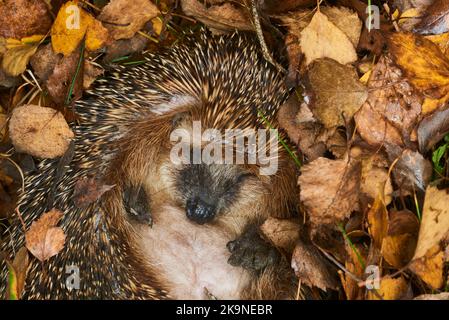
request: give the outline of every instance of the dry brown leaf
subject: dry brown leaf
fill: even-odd
[[[378,295],[374,294],[370,289],[368,292],[368,300],[380,300],[379,294],[384,300],[398,300],[405,297],[408,293],[409,289],[409,285],[403,277],[397,278],[385,278],[381,279],[380,283],[380,287],[377,291]]]
[[[386,151],[391,162],[397,161],[393,169],[393,176],[396,184],[401,190],[403,195],[407,193],[413,194],[418,190],[424,191],[430,181],[432,174],[432,166],[429,160],[423,157],[419,152],[408,149],[401,150],[403,149],[393,145],[386,145]]]
[[[301,48],[306,58],[306,64],[310,64],[315,59],[327,57],[337,61],[342,64],[345,64],[353,62],[357,60],[357,55],[354,46],[348,36],[329,20],[327,16],[319,11],[317,11],[313,17],[310,23],[301,33]]]
[[[346,7],[340,7],[322,6],[320,8],[321,12],[327,16],[329,20],[339,28],[342,32],[346,34],[353,45],[356,49],[360,38],[362,27],[362,22],[358,17],[357,13]]]
[[[311,65],[308,73],[308,77],[313,94],[313,98],[312,111],[318,119],[323,123],[326,128],[331,128],[336,126],[345,125],[366,100],[368,93],[364,85],[359,82],[357,73],[355,68],[351,66],[345,66],[331,59],[316,59]]]
[[[202,3],[202,1],[194,0],[182,0],[181,3],[183,12],[187,15],[192,16],[212,29],[223,32],[223,31],[240,30],[253,30],[250,18],[242,8],[227,2],[219,5],[214,5],[207,8]]]
[[[418,242],[416,250],[413,259],[418,259],[422,257],[433,247],[441,242],[447,234],[449,230],[449,195],[448,190],[439,190],[433,186],[429,186],[426,191],[422,216],[421,226],[420,226]]]
[[[403,145],[403,140],[407,141],[410,140],[410,136],[421,112],[421,102],[422,98],[416,94],[411,86],[405,81],[399,68],[395,67],[391,60],[384,56],[379,61],[373,70],[368,85],[369,94],[366,102],[355,116],[356,123],[358,132],[367,143],[376,146],[386,143],[397,145]]]
[[[345,267],[351,274],[360,279],[364,277],[365,273],[364,266],[360,263],[357,251],[360,255],[362,251],[360,247],[356,246],[357,253],[353,248],[352,249],[346,241],[345,249],[346,249],[347,256],[345,260]],[[339,271],[340,278],[347,300],[355,300],[362,299],[363,295],[363,289],[357,284],[359,283],[348,274]]]
[[[417,132],[419,146],[420,152],[424,154],[429,150],[445,136],[449,131],[449,107],[446,107],[435,112],[421,120],[418,127]]]
[[[24,105],[14,109],[9,124],[9,130],[11,139],[17,151],[27,153],[40,158],[53,158],[58,157],[64,154],[69,145],[70,141],[74,136],[61,113],[53,109],[32,105]]]
[[[138,31],[142,29],[147,22],[153,18],[159,15],[159,11],[156,5],[155,5],[149,0],[135,0],[131,1],[125,0],[113,0],[103,8],[100,14],[97,18],[104,23],[110,34],[114,40],[123,39],[127,39],[133,37]]]
[[[449,31],[449,2],[446,0],[434,0],[432,4],[427,8],[423,17],[419,24],[416,26],[414,31],[423,34],[440,34]]]
[[[102,68],[86,60],[84,64],[83,77],[83,89],[88,89],[98,76],[102,75],[104,71]]]
[[[392,199],[391,195],[393,191],[391,180],[388,174],[387,168],[386,168],[378,161],[378,157],[374,156],[362,160],[361,187],[361,192],[369,196],[373,200],[377,198],[379,191],[383,189],[383,193],[385,204],[386,206],[390,203]]]
[[[449,60],[441,51],[438,46],[431,41],[420,35],[408,33],[393,33],[390,37],[388,42],[390,51],[393,56],[396,63],[404,70],[406,75],[409,80],[418,90],[422,90],[425,94],[435,99],[443,97],[449,93]]]
[[[48,44],[40,47],[30,60],[30,63],[36,76],[43,81],[46,81],[52,73],[56,65],[61,59],[63,55],[57,54],[53,51],[51,42]]]
[[[444,293],[434,294],[426,294],[420,295],[414,298],[414,300],[449,300],[449,292],[442,292]]]
[[[319,158],[301,167],[301,176],[299,177],[300,193],[300,200],[304,205],[309,216],[312,228],[317,228],[323,225],[329,225],[335,229],[337,224],[349,216],[352,211],[358,208],[358,203],[361,165],[359,161],[336,160],[332,160],[324,158]]]
[[[73,194],[72,198],[75,205],[79,208],[87,207],[90,204],[96,201],[106,192],[112,189],[115,186],[111,186],[103,184],[98,179],[92,178],[83,177],[78,180],[75,185]]]
[[[33,222],[25,235],[27,249],[40,261],[43,262],[57,254],[63,249],[65,241],[65,234],[61,227],[56,227],[57,224],[63,216],[62,212],[56,209],[52,209],[52,210],[42,215],[38,220]]]
[[[80,58],[81,48],[78,48],[77,50],[59,60],[54,67],[52,72],[45,83],[49,94],[55,102],[61,105],[65,104],[77,69]],[[83,80],[84,74],[84,63],[82,63],[73,87],[72,95],[76,98],[80,97],[82,93]]]
[[[296,243],[299,238],[300,225],[297,220],[269,218],[261,225],[260,229],[265,237],[276,247],[284,250],[291,253]]]
[[[383,239],[381,251],[382,255],[387,262],[395,268],[400,269],[406,265],[410,261],[413,256],[416,246],[419,226],[419,222],[415,214],[407,210],[397,211],[390,212],[390,218],[387,236]]]
[[[0,2],[0,37],[19,39],[37,34],[45,35],[52,25],[52,21],[51,14],[45,2],[41,0],[4,0]]]
[[[316,287],[325,291],[329,289],[337,290],[337,285],[334,272],[326,262],[322,256],[321,258],[320,252],[314,246],[305,244],[300,241],[298,241],[294,250],[291,265],[301,282],[310,287]]]

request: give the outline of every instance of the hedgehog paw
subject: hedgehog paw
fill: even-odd
[[[227,247],[231,254],[231,255],[227,262],[233,266],[240,266],[248,270],[259,272],[265,269],[267,266],[276,264],[281,261],[281,255],[277,249],[261,237],[256,226],[252,226],[237,239],[227,243]]]
[[[149,199],[143,187],[141,186],[126,186],[123,193],[123,201],[125,209],[130,217],[134,220],[140,223],[148,225],[152,228],[153,221],[149,206]]]

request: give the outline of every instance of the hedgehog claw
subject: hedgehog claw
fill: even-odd
[[[153,221],[149,206],[149,199],[143,187],[141,186],[126,186],[123,193],[123,201],[125,209],[131,218],[136,221],[140,223],[145,224],[152,228],[153,224]]]
[[[233,266],[239,266],[252,271],[260,272],[270,265],[276,264],[281,260],[281,256],[277,249],[263,239],[258,232],[257,227],[253,226],[236,239],[227,243],[227,248],[231,254],[227,262]]]

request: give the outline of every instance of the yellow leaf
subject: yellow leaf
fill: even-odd
[[[422,36],[416,34],[406,33],[395,33],[389,39],[389,48],[396,62],[403,70],[410,81],[416,88],[432,98],[437,99],[441,98],[449,93],[449,61],[436,44]]]
[[[434,289],[438,289],[442,287],[444,282],[443,275],[444,257],[444,253],[440,249],[439,245],[436,245],[428,251],[424,256],[418,259],[412,261],[409,267],[411,271],[412,271],[417,275],[427,284]]]
[[[5,72],[12,76],[16,76],[24,72],[29,61],[36,51],[38,47],[38,44],[32,45],[26,45],[22,44],[13,47],[5,52],[2,63],[2,67]]]
[[[438,99],[426,98],[423,103],[422,108],[422,114],[425,115],[430,113],[441,107],[443,107],[449,99],[449,93],[443,96],[444,97]]]
[[[86,34],[86,48],[91,51],[99,49],[103,45],[107,38],[107,31],[101,24],[101,23],[84,10],[77,6],[76,2],[72,1],[69,1],[61,7],[51,30],[51,34],[53,50],[57,53],[62,53],[67,56],[77,48],[80,42]]]
[[[380,287],[377,291],[378,295],[374,294],[371,290],[368,293],[368,300],[379,300],[379,295],[385,300],[397,300],[405,296],[408,289],[408,284],[404,278],[401,277],[396,279],[390,278],[385,278],[381,280]]]
[[[379,188],[379,193],[367,215],[367,218],[369,226],[369,231],[373,241],[375,247],[380,250],[382,245],[382,241],[387,234],[388,228],[388,213],[385,205],[383,191],[383,186]]]
[[[363,76],[358,80],[362,83],[366,85],[368,84],[368,81],[372,73],[372,69],[370,70],[363,75]]]
[[[90,51],[94,51],[100,49],[108,39],[108,29],[104,28],[100,21],[93,19],[91,24],[89,25],[87,29],[86,40],[86,49]]]

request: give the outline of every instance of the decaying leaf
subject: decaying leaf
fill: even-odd
[[[441,250],[439,245],[435,245],[435,246],[428,250],[425,255],[417,259],[413,259],[408,268],[417,275],[427,284],[434,289],[438,289],[442,287],[444,283],[443,273],[444,259],[444,254]],[[419,246],[419,239],[418,244]]]
[[[364,85],[359,82],[357,73],[354,67],[343,65],[331,59],[316,59],[311,65],[308,72],[308,76],[313,93],[314,99],[312,106],[312,111],[318,119],[323,123],[326,128],[329,128],[341,125],[345,125],[345,120],[348,121],[366,100],[368,93]]]
[[[438,190],[436,187],[430,186],[426,189],[422,218],[417,247],[413,259],[418,259],[424,256],[431,248],[440,243],[448,233],[449,229],[449,195],[448,190]]]
[[[354,300],[361,299],[363,295],[363,291],[356,280],[352,276],[362,279],[365,274],[365,267],[363,261],[359,260],[363,257],[359,246],[356,246],[353,248],[346,242],[345,248],[347,253],[347,256],[345,260],[345,267],[351,274],[344,273],[340,270],[339,273],[340,278],[347,300]]]
[[[77,50],[59,60],[54,67],[52,72],[45,83],[48,91],[53,100],[57,103],[63,105],[72,97],[68,97],[73,83],[73,89],[71,95],[76,98],[81,96],[82,88],[83,85],[84,63],[79,61],[85,57],[81,57],[81,48],[78,48]],[[78,69],[78,75],[76,73]],[[80,66],[79,71],[78,66]]]
[[[29,264],[29,259],[27,247],[23,247],[18,250],[16,255],[12,263],[6,260],[8,267],[9,271],[8,280],[8,285],[7,300],[17,300],[21,299],[25,283],[25,281]]]
[[[295,220],[285,219],[269,218],[261,225],[260,229],[263,234],[273,245],[286,251],[287,252],[292,252],[295,245],[299,237],[300,223]]]
[[[423,154],[429,150],[445,136],[449,131],[449,107],[438,110],[437,111],[426,117],[421,121],[418,127],[417,132],[419,147],[421,153]]]
[[[313,17],[310,23],[301,33],[301,48],[306,58],[306,63],[309,64],[315,59],[327,57],[337,61],[342,64],[345,64],[353,62],[357,60],[357,55],[354,46],[348,36],[329,20],[327,16],[319,11],[317,11]]]
[[[348,217],[352,211],[358,208],[358,203],[360,180],[360,174],[361,166],[359,161],[336,160],[332,160],[324,158],[318,158],[301,168],[301,176],[299,177],[300,193],[300,199],[304,205],[309,216],[312,227],[316,228],[322,225],[330,225],[336,229],[337,223]]]
[[[368,300],[379,300],[381,296],[383,300],[398,300],[402,298],[405,298],[410,288],[408,282],[402,277],[397,278],[385,278],[381,279],[380,284],[380,288],[376,290],[377,295],[372,292],[372,290],[368,290]]]
[[[373,240],[373,246],[378,250],[380,250],[384,239],[387,234],[388,228],[388,212],[385,205],[383,194],[382,190],[380,188],[378,195],[375,200],[367,215],[368,226],[369,232]]]
[[[127,39],[133,37],[135,33],[142,29],[146,22],[157,16],[159,12],[158,8],[149,0],[135,0],[131,1],[125,0],[113,0],[103,8],[98,18],[98,20],[102,21],[108,30],[111,36],[114,40],[123,39]]]
[[[10,137],[17,151],[24,152],[40,158],[54,158],[63,155],[69,145],[70,141],[74,136],[61,113],[53,109],[32,105],[24,105],[14,109],[9,124]]]
[[[449,2],[445,0],[434,0],[431,5],[427,8],[423,17],[419,24],[415,27],[415,31],[424,34],[439,34],[444,33],[449,31]]]
[[[19,39],[33,35],[45,35],[50,28],[52,23],[51,14],[45,1],[41,0],[4,0],[0,2],[0,37]]]
[[[319,251],[312,245],[308,245],[300,241],[298,241],[294,250],[291,265],[299,279],[307,286],[320,288],[325,291],[328,289],[337,289],[337,283],[335,278],[335,274],[331,267],[321,255]]]
[[[439,243],[448,235],[449,225],[449,194],[447,190],[439,190],[435,187],[429,186],[426,191],[422,218],[416,250],[409,268],[431,287],[438,290],[443,284],[443,275],[444,253]]]
[[[414,300],[449,300],[449,292],[442,292],[444,293],[434,294],[426,294],[420,295],[414,298]]]
[[[382,255],[387,262],[395,268],[400,269],[406,265],[410,261],[414,254],[416,246],[419,227],[419,222],[416,215],[410,211],[406,210],[396,211],[390,212],[390,217],[388,227],[388,231],[386,237],[383,239],[381,251]]]
[[[387,168],[384,167],[378,156],[374,155],[370,157],[362,160],[361,187],[361,192],[365,194],[374,200],[378,197],[380,190],[383,190],[383,195],[386,206],[391,202],[393,189],[390,177],[389,178]]]
[[[2,63],[2,67],[4,71],[8,74],[12,76],[16,76],[24,72],[30,59],[35,53],[38,47],[38,44],[22,44],[9,49],[5,53],[3,57]]]
[[[38,220],[33,222],[25,235],[26,245],[27,249],[40,261],[43,262],[57,254],[63,249],[65,241],[65,235],[63,229],[56,226],[64,214],[56,209],[52,209],[52,210],[42,215]]]
[[[367,100],[357,113],[355,117],[358,132],[367,143],[377,146],[385,143],[389,143],[395,145],[402,145],[404,141],[410,140],[411,133],[421,112],[421,104],[422,98],[416,94],[411,86],[405,81],[400,70],[396,67],[388,57],[382,57],[374,68],[368,84],[369,95]]]
[[[62,58],[62,54],[57,54],[53,51],[51,43],[40,47],[30,60],[30,63],[36,76],[43,81],[46,81],[52,73],[56,65]]]
[[[388,40],[390,52],[393,56],[395,61],[405,73],[410,82],[418,89],[423,91],[427,95],[433,98],[441,98],[449,93],[449,60],[441,51],[438,46],[431,41],[420,35],[409,33],[393,33]]]
[[[408,149],[403,150],[396,146],[392,145],[386,145],[388,156],[391,162],[397,160],[397,161],[393,169],[393,174],[395,182],[403,192],[404,195],[407,191],[411,194],[419,190],[424,191],[430,181],[432,174],[432,166],[429,160],[425,159],[419,152]]]
[[[78,208],[83,208],[96,201],[106,192],[112,189],[115,186],[111,186],[103,184],[98,179],[92,178],[83,177],[78,180],[75,185],[73,196],[73,200],[75,204]]]

